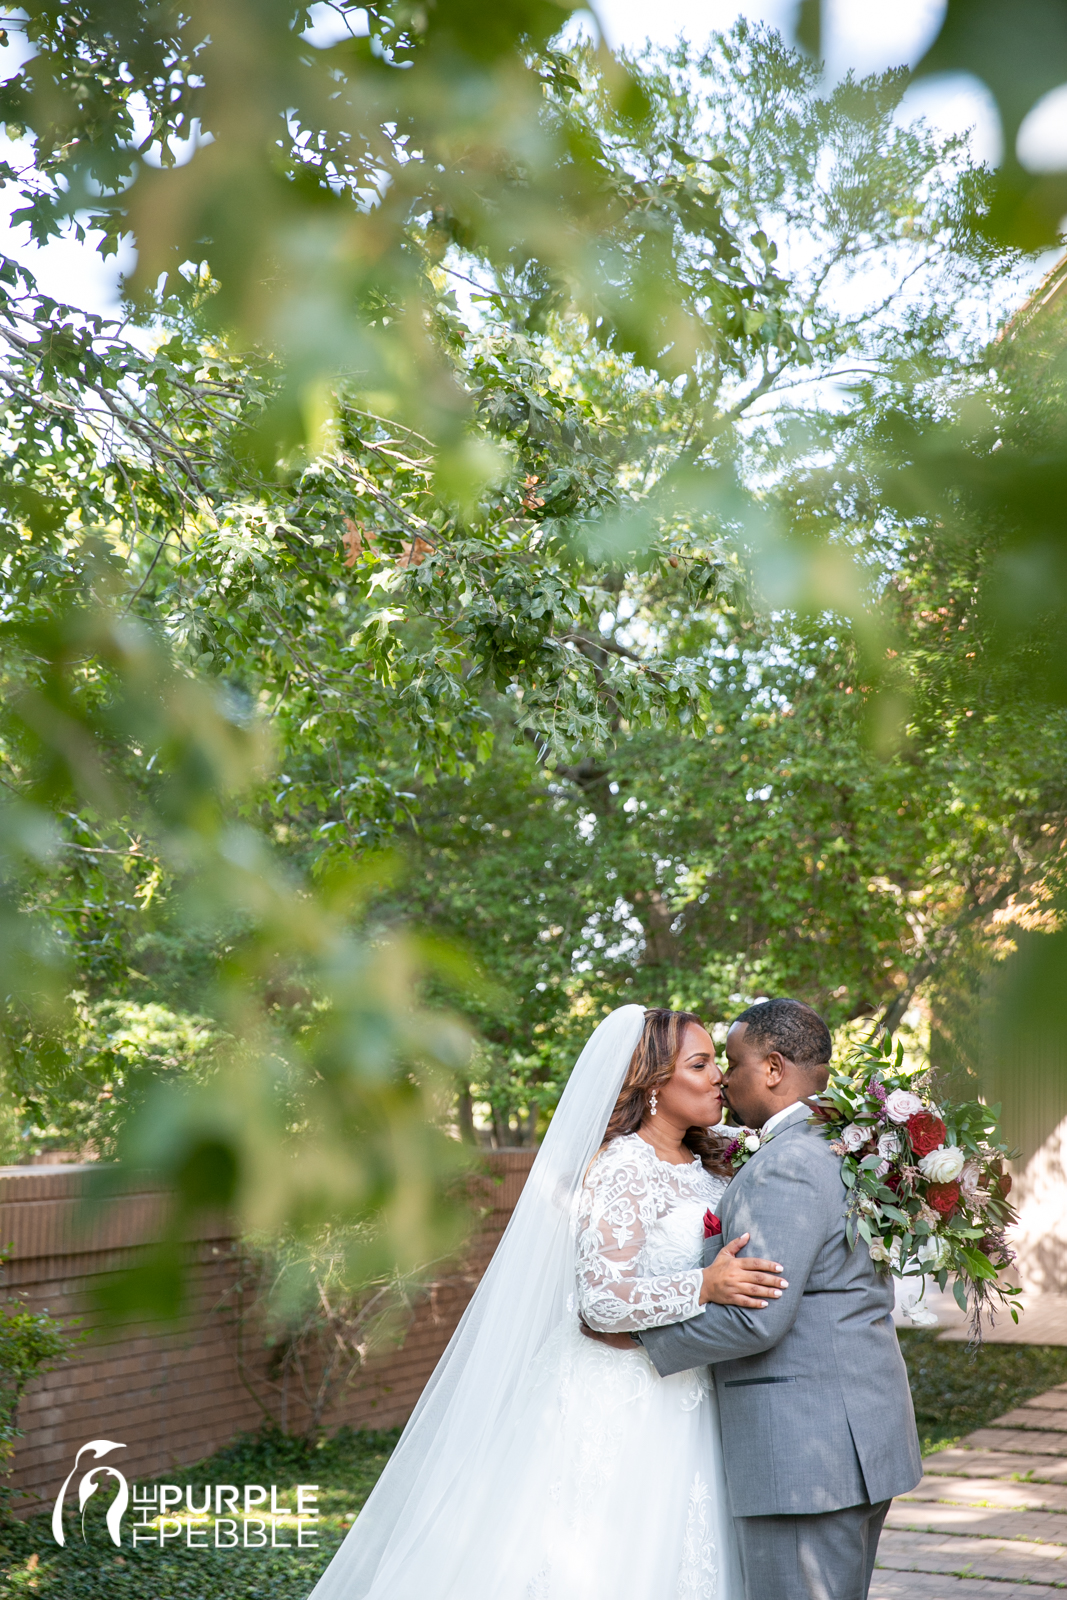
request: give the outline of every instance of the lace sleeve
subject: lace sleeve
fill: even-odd
[[[591,1328],[605,1332],[638,1331],[685,1320],[698,1314],[703,1272],[698,1268],[671,1276],[642,1274],[641,1257],[649,1228],[672,1203],[670,1187],[632,1149],[615,1155],[609,1146],[590,1170],[582,1193],[578,1216],[577,1257],[578,1300],[582,1317]]]

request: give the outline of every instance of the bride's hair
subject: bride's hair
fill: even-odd
[[[631,1058],[623,1084],[605,1132],[603,1146],[618,1137],[636,1132],[641,1125],[651,1092],[670,1080],[673,1075],[684,1032],[688,1025],[704,1026],[700,1018],[691,1012],[654,1008],[646,1010],[644,1030]],[[700,1158],[706,1170],[716,1175],[728,1178],[732,1176],[732,1167],[723,1154],[733,1136],[724,1130],[690,1127],[682,1142]]]

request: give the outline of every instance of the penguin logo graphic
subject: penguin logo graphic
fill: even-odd
[[[117,1483],[117,1492],[106,1513],[105,1521],[112,1543],[121,1547],[120,1525],[122,1516],[130,1503],[126,1476],[109,1464],[91,1467],[80,1479],[78,1491],[79,1510],[82,1514],[82,1532],[84,1540],[84,1510],[89,1498],[99,1489],[98,1474],[109,1474]],[[65,1546],[65,1533],[63,1523],[64,1500],[67,1488],[78,1469],[82,1456],[89,1452],[98,1460],[113,1450],[127,1448],[123,1443],[101,1439],[88,1442],[78,1450],[74,1466],[59,1491],[52,1515],[52,1531],[56,1544]]]

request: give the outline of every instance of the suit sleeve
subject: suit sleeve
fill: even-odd
[[[807,1138],[783,1140],[781,1150],[770,1150],[728,1190],[722,1208],[724,1242],[748,1231],[752,1237],[742,1254],[781,1261],[788,1288],[762,1311],[708,1303],[692,1320],[644,1332],[640,1339],[662,1377],[710,1363],[756,1355],[774,1347],[794,1323],[809,1276],[828,1237],[840,1227],[844,1192],[837,1165],[814,1156]]]

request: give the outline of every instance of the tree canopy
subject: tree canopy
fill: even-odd
[[[352,1225],[354,1273],[423,1260],[454,1236],[446,1195],[478,1106],[501,1142],[537,1137],[588,1022],[623,997],[695,1007],[715,1023],[761,992],[802,993],[838,1024],[900,1020],[920,990],[940,1008],[944,1046],[961,1070],[977,1070],[969,995],[1024,925],[1057,927],[1064,813],[1058,504],[1062,344],[1050,321],[1004,320],[1021,298],[1018,241],[987,226],[1000,192],[964,146],[897,118],[905,72],[824,88],[817,66],[770,31],[741,24],[711,45],[620,61],[589,45],[560,53],[557,7],[498,8],[492,28],[462,7],[368,9],[368,32],[321,51],[305,40],[307,7],[26,7],[33,56],[3,89],[5,118],[35,139],[24,210],[40,239],[66,222],[137,234],[140,267],[122,327],[53,304],[13,262],[3,266],[2,705],[7,1147],[61,1143],[157,1169],[177,1196],[154,1281],[180,1291],[178,1240],[189,1208],[232,1203],[248,1227],[308,1236],[327,1218]]]

